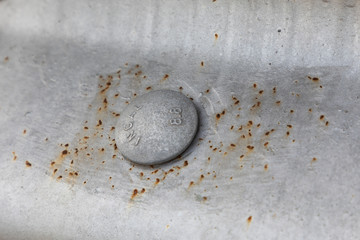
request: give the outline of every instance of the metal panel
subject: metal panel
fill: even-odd
[[[0,5],[0,157],[0,239],[300,239],[359,239],[360,235],[359,118],[360,87],[359,82],[359,4],[356,0],[309,1],[228,1],[224,0],[180,1],[48,1],[1,0]],[[156,89],[169,89],[180,91],[193,100],[200,114],[200,129],[195,141],[181,157],[165,165],[149,167],[133,165],[121,157],[114,143],[114,127],[123,108],[137,96]]]

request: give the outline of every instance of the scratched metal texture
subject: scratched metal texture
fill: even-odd
[[[256,0],[242,1],[213,0],[151,1],[99,1],[1,0],[0,8],[0,239],[360,239],[360,152],[359,144],[360,122],[359,52],[360,8],[357,0],[279,1]],[[123,108],[137,96],[156,89],[170,89],[182,92],[194,101],[200,116],[200,129],[193,144],[181,157],[165,165],[149,167],[136,166],[123,159],[114,142],[114,127]]]

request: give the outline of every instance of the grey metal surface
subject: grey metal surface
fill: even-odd
[[[360,9],[358,1],[345,0],[317,1],[125,1],[38,1],[4,0],[0,2],[0,170],[0,239],[7,239],[317,239],[360,239],[360,210],[359,144],[360,122],[359,52]],[[199,111],[200,129],[196,141],[184,157],[159,167],[140,167],[122,159],[114,144],[115,135],[112,127],[116,125],[120,109],[125,109],[127,98],[145,93],[148,89],[175,89],[192,98]],[[109,77],[114,82],[105,94],[97,85],[104,84]],[[108,98],[106,108],[103,101],[104,95]],[[100,118],[103,126],[97,126]]]
[[[198,116],[194,104],[185,96],[179,92],[168,90],[158,90],[136,97],[123,111],[120,116],[115,130],[116,142],[122,156],[131,161],[138,164],[152,165],[164,163],[177,157],[186,150],[193,140],[197,131],[198,125]]]

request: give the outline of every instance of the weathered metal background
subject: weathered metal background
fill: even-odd
[[[360,155],[359,144],[360,122],[359,50],[360,12],[359,2],[354,0],[304,1],[228,1],[224,0],[180,1],[49,1],[1,0],[0,8],[0,239],[360,239]],[[122,158],[115,145],[113,128],[122,109],[136,96],[155,89],[170,89],[181,91],[195,102],[200,114],[201,124],[198,136],[190,148],[181,158],[162,166],[147,167],[135,166]]]

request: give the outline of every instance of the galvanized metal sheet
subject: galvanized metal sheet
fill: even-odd
[[[360,216],[359,137],[360,130],[359,113],[359,24],[360,8],[357,1],[178,1],[40,1],[2,0],[0,4],[0,162],[0,239],[112,239],[116,238],[147,239],[359,239]],[[121,157],[115,144],[114,130],[119,114],[132,99],[151,90],[170,89],[179,91],[191,98],[199,111],[200,127],[196,140],[181,158],[161,166],[146,167],[132,164]],[[106,81],[111,81],[112,85],[103,92]]]

